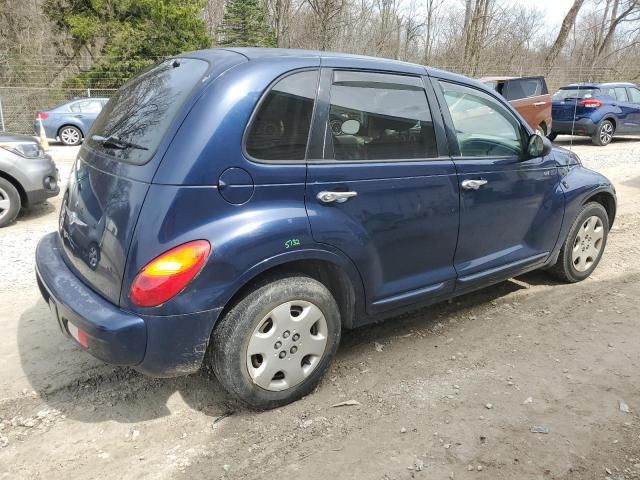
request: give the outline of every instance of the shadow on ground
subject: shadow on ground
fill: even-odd
[[[204,368],[200,373],[173,379],[156,379],[144,376],[129,368],[106,365],[83,351],[71,340],[60,332],[56,322],[49,317],[50,313],[44,301],[40,299],[21,315],[18,331],[18,345],[22,368],[37,396],[50,406],[61,410],[70,418],[83,422],[101,422],[107,420],[129,423],[159,418],[170,414],[174,396],[177,392],[187,405],[207,415],[216,417],[242,409],[226,393],[215,379]],[[428,329],[470,309],[498,299],[527,286],[520,282],[506,281],[488,288],[439,304],[409,313],[375,324],[344,332],[337,363],[357,357],[365,344],[367,349],[373,341],[383,342],[419,329]],[[526,281],[550,281],[548,276],[543,273],[528,276]]]

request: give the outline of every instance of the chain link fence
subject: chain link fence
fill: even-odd
[[[35,115],[41,111],[47,110],[73,99],[83,97],[110,97],[117,90],[113,88],[84,89],[51,86],[45,66],[40,66],[39,75],[31,74],[28,81],[11,81],[4,85],[0,85],[0,129],[8,132],[32,134]],[[602,67],[557,67],[547,74],[546,78],[550,93],[555,92],[560,86],[578,82],[637,81],[640,76],[640,66],[634,64],[616,68]],[[500,58],[495,61],[483,64],[476,70],[475,77],[494,76],[535,76],[544,74],[542,65],[504,65]],[[430,66],[457,73],[468,74],[470,68],[466,65],[445,63],[441,64],[435,63]],[[121,85],[127,80],[123,78],[114,83]],[[49,70],[55,70],[55,60]]]
[[[3,131],[17,133],[33,134],[33,126],[36,113],[49,109],[76,98],[93,97],[110,97],[117,89],[75,89],[48,87],[26,87],[14,86],[8,87],[0,86],[0,127]]]

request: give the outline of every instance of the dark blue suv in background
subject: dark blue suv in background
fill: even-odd
[[[602,83],[600,84],[575,84],[562,87],[553,95],[552,110],[552,132],[549,138],[553,141],[558,134],[567,134],[591,136],[593,145],[604,146],[610,143],[614,135],[622,134],[640,134],[640,89],[631,83]]]
[[[38,284],[56,322],[88,352],[110,364],[127,365],[152,376],[186,375],[208,364],[226,389],[254,408],[274,408],[311,393],[335,355],[343,328],[354,328],[477,289],[535,269],[547,269],[568,283],[587,279],[601,259],[616,210],[615,189],[605,177],[581,166],[578,157],[534,133],[501,95],[468,78],[408,63],[325,52],[267,49],[216,49],[185,54],[158,64],[124,85],[104,108],[78,154],[60,212],[59,230],[41,239],[36,254]]]

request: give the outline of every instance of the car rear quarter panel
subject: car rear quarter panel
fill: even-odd
[[[168,149],[154,178],[140,216],[131,248],[121,296],[121,305],[141,313],[155,316],[190,313],[221,308],[251,278],[275,266],[304,258],[328,261],[342,267],[353,279],[356,286],[360,280],[350,262],[331,249],[313,242],[304,202],[306,173],[305,162],[275,164],[252,161],[243,154],[242,145],[244,131],[256,104],[273,80],[290,71],[319,67],[319,57],[308,57],[267,62],[255,61],[236,66],[217,79],[202,95],[183,123]],[[212,252],[201,274],[180,294],[161,306],[148,309],[138,309],[129,301],[129,291],[136,274],[153,258],[172,247],[194,239],[206,239],[212,244]],[[221,195],[218,183],[221,174],[231,168],[245,170],[253,184],[233,187],[247,190],[247,200],[241,204],[231,204]]]

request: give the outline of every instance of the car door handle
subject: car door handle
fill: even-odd
[[[462,181],[461,185],[463,189],[468,190],[478,190],[481,186],[485,185],[489,182],[488,181],[484,179],[469,179]]]
[[[339,192],[326,191],[322,191],[317,194],[316,198],[323,203],[331,203],[335,202],[338,203],[342,203],[353,197],[357,196],[357,192],[353,191]]]
[[[541,102],[535,102],[534,101],[533,106],[541,106],[546,105],[547,102],[543,101],[539,101]]]

